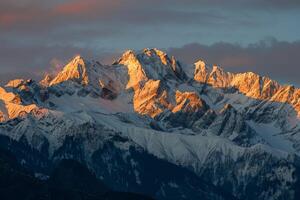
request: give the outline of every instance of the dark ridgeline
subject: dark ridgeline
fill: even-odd
[[[132,193],[120,192],[116,192],[109,189],[106,185],[96,178],[94,174],[89,171],[85,166],[74,160],[63,160],[58,163],[49,177],[43,176],[36,178],[35,175],[20,165],[14,155],[8,151],[0,149],[0,196],[1,200],[66,200],[70,199],[75,200],[132,200],[151,200],[152,198],[142,195]]]

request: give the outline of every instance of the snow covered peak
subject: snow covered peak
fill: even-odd
[[[239,73],[235,73],[227,72],[219,66],[213,66],[212,69],[206,66],[204,62],[200,61],[195,64],[195,68],[194,79],[198,82],[207,84],[217,88],[230,88],[232,87],[238,89],[242,93],[248,96],[253,97],[260,99],[271,98],[275,91],[279,89],[280,85],[275,81],[271,80],[270,78],[261,76],[252,72]]]
[[[63,69],[62,71],[58,73],[56,77],[51,81],[49,85],[55,85],[68,80],[72,80],[77,81],[86,85],[88,84],[88,71],[87,66],[90,66],[90,63],[85,61],[81,56],[75,56]]]
[[[194,63],[196,69],[202,70],[207,67],[205,61],[201,60],[198,60],[198,61]]]
[[[211,86],[215,88],[220,88],[225,89],[232,88],[249,98],[261,101],[266,101],[268,105],[277,103],[278,104],[284,103],[290,105],[293,110],[291,113],[296,113],[296,115],[300,116],[300,103],[299,98],[300,90],[289,86],[283,86],[268,77],[261,76],[257,74],[252,72],[238,73],[233,73],[224,71],[221,67],[217,66],[213,66],[212,69],[206,66],[203,61],[200,61],[195,64],[194,81]]]
[[[0,121],[3,121],[9,119],[15,118],[24,114],[24,113],[28,113],[35,109],[37,109],[37,106],[33,104],[26,105],[22,105],[22,100],[20,96],[19,95],[12,92],[9,92],[5,90],[5,88],[0,87]]]
[[[78,69],[78,67],[80,67],[85,68],[86,67],[86,63],[87,61],[80,55],[76,55],[64,68],[64,70],[71,70]]]
[[[127,83],[127,88],[134,88],[138,87],[146,81],[150,79],[155,80],[167,80],[174,79],[179,81],[185,79],[186,75],[179,64],[174,57],[170,57],[164,52],[160,50],[156,49],[148,49],[148,48],[138,52],[131,51],[133,50],[126,51],[116,64],[122,65],[126,66],[128,70],[129,80],[128,85]]]
[[[211,67],[210,69],[203,60],[201,60],[197,61],[194,65],[195,67],[194,74],[194,79],[199,82],[201,83],[205,83],[206,82],[211,71]]]
[[[153,59],[159,59],[162,64],[167,65],[169,60],[169,59],[168,55],[164,52],[155,48],[154,49],[150,49],[146,48],[148,49],[144,49],[143,53],[139,54],[139,55],[143,56],[143,54],[147,56],[147,57],[151,57]]]
[[[148,80],[148,79],[142,66],[136,55],[132,50],[127,50],[122,56],[115,64],[118,65],[123,65],[127,67],[129,78],[126,88],[128,88],[126,89],[139,87],[140,82],[142,82]]]
[[[48,87],[53,78],[52,77],[50,74],[46,74],[44,78],[39,82],[40,84],[41,85],[45,87]]]
[[[7,87],[16,88],[23,84],[25,81],[24,79],[13,79],[15,80],[11,80],[4,86]]]
[[[185,103],[189,102],[196,111],[199,108],[202,100],[196,101],[198,93],[192,93],[198,90],[193,87],[193,83],[187,77],[180,64],[175,58],[170,56],[162,50],[147,48],[140,51],[127,50],[118,61],[111,66],[102,65],[98,62],[85,59],[81,55],[76,56],[54,77],[48,75],[38,84],[28,84],[26,80],[21,79],[10,81],[6,86],[7,91],[11,91],[20,96],[25,104],[34,103],[43,104],[45,101],[39,99],[48,99],[49,93],[53,93],[57,96],[61,96],[65,94],[76,94],[81,97],[90,96],[97,98],[101,97],[110,100],[126,96],[126,102],[132,102],[134,110],[138,113],[154,117],[167,110],[171,111],[176,107],[176,111],[184,110],[186,107]],[[263,77],[251,72],[243,73],[232,73],[224,71],[221,67],[215,66],[209,67],[203,60],[199,60],[194,65],[194,81],[205,84],[214,88],[231,89],[225,91],[232,92],[237,91],[246,97],[254,99],[275,102],[290,103],[300,116],[299,89],[280,86],[277,82],[265,77]],[[203,102],[210,106],[214,107],[214,101],[210,102],[210,98],[203,97],[199,94],[199,99],[203,99]],[[176,105],[176,100],[179,94],[177,90],[186,95],[179,95],[184,103],[180,106]],[[224,97],[221,94],[218,100]],[[40,98],[41,95],[46,98]]]
[[[194,74],[194,78],[197,82],[202,83],[206,83],[215,87],[225,87],[229,86],[231,75],[230,73],[226,72],[220,67],[215,65],[211,68],[212,67],[207,66],[205,62],[201,60],[199,60],[194,64],[195,68]]]

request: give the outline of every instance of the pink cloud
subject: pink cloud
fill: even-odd
[[[0,24],[2,25],[6,25],[4,26],[10,25],[17,21],[18,20],[18,16],[13,14],[14,13],[6,13],[8,14],[4,14],[0,15]]]
[[[54,12],[65,15],[66,14],[72,14],[85,13],[90,11],[96,8],[94,7],[97,6],[97,1],[93,0],[88,0],[86,1],[82,1],[68,2],[61,4],[57,5],[54,9]]]
[[[47,16],[47,12],[45,12],[45,8],[36,7],[32,6],[33,7],[22,7],[22,9],[18,8],[9,10],[0,11],[0,26],[10,26],[18,24],[35,22],[36,21],[43,19],[45,19],[45,16]]]
[[[57,13],[61,15],[74,15],[81,14],[79,15],[86,14],[93,14],[93,12],[97,13],[97,15],[100,15],[104,13],[109,12],[120,6],[121,4],[120,0],[109,1],[99,0],[89,0],[81,1],[83,0],[78,0],[76,1],[67,2],[60,4],[56,5],[53,10],[55,14],[56,13]]]
[[[27,24],[41,22],[46,25],[49,22],[59,22],[69,20],[76,20],[76,18],[69,19],[65,17],[72,16],[70,17],[79,16],[83,20],[91,17],[100,18],[104,17],[111,16],[110,13],[117,13],[116,10],[125,8],[126,6],[121,7],[122,3],[120,0],[109,1],[99,0],[78,0],[74,1],[62,2],[49,5],[37,4],[26,4],[21,7],[14,5],[9,6],[5,5],[2,6],[0,1],[0,26],[6,26],[22,24],[26,23]]]

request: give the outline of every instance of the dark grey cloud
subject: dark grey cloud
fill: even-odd
[[[244,47],[238,44],[234,44],[222,42],[216,43],[212,45],[205,45],[197,43],[188,44],[178,48],[170,48],[168,52],[182,60],[184,63],[191,64],[200,59],[204,60],[208,65],[218,65],[229,71],[236,72],[252,71],[260,74],[265,75],[277,80],[282,83],[288,83],[300,86],[300,64],[299,60],[300,56],[300,41],[296,42],[284,42],[273,39],[267,39]]]

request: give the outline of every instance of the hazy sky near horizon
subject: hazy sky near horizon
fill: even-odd
[[[202,59],[211,64],[217,64],[230,71],[253,71],[264,75],[268,75],[284,83],[293,83],[300,86],[300,65],[298,59],[300,55],[300,28],[299,24],[300,14],[300,0],[162,0],[54,0],[50,1],[34,0],[0,0],[0,82],[11,78],[30,77],[38,78],[44,73],[59,67],[73,56],[77,54],[106,63],[110,62],[126,49],[160,48],[174,55],[185,63],[192,63],[198,59]]]

